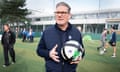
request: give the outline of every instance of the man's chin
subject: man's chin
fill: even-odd
[[[57,22],[58,25],[65,25],[65,23],[61,22]]]

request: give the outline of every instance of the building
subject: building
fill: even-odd
[[[115,25],[116,26],[116,30],[119,31],[120,29],[120,9],[105,9],[107,10],[103,10],[89,11],[85,12],[73,13],[71,18],[70,21],[70,22],[76,26],[80,26],[82,30],[83,33],[101,33],[104,27],[105,28],[110,29],[108,28],[112,25]],[[30,18],[31,23],[31,27],[32,27],[34,31],[43,31],[47,26],[52,25],[55,23],[54,16],[54,14],[41,14],[40,11],[37,15],[33,14],[28,16],[29,20]]]

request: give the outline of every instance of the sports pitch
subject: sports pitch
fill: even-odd
[[[108,47],[107,51],[108,52],[103,55],[99,55],[98,50],[97,52],[96,47],[100,45],[100,41],[95,40],[92,40],[88,41],[84,41],[84,45],[86,50],[86,54],[84,59],[79,63],[77,70],[77,72],[120,72],[120,55],[119,57],[120,53],[120,42],[117,42],[117,57],[115,58],[111,58],[112,53],[113,51],[111,47]],[[18,38],[17,41],[15,45],[16,57],[16,63],[13,65],[8,66],[10,67],[4,68],[2,67],[3,61],[3,50],[0,44],[0,72],[45,72],[44,61],[44,59],[40,57],[37,56],[36,51],[37,45],[39,41],[39,38],[36,38],[34,42],[35,43],[24,42],[26,43],[21,42],[20,38],[19,40]]]

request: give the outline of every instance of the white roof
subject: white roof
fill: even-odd
[[[28,17],[28,18],[41,17],[54,16],[54,11],[53,13],[49,13],[35,10],[30,10],[32,13],[26,17]],[[75,12],[71,14],[85,14],[98,13],[99,11],[103,13],[106,12],[118,12],[116,11],[120,12],[120,9],[105,9],[101,10],[97,10],[87,11]]]

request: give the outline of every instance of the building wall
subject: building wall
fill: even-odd
[[[120,19],[120,9],[115,9],[109,10],[108,8],[108,10],[92,11],[86,12],[72,13],[72,18],[71,16],[70,22],[74,25],[82,25],[83,32],[92,32],[96,33],[96,32],[100,33],[101,32],[103,28],[109,28],[110,25],[115,25],[113,24],[118,25],[120,24],[120,20],[116,22],[110,23],[107,22],[108,19]],[[29,16],[29,19],[31,19],[31,26],[35,27],[36,26],[35,30],[36,29],[38,29],[37,26],[41,26],[40,29],[40,30],[44,30],[46,27],[46,26],[55,24],[55,22],[54,15],[52,14],[48,15],[50,14],[41,14],[40,16],[36,15],[38,16]],[[120,26],[116,29],[120,30]],[[42,28],[44,29],[41,29]]]

